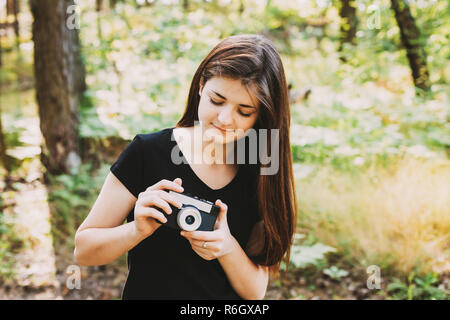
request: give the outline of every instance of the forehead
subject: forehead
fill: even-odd
[[[239,79],[234,79],[222,77],[213,77],[206,82],[205,87],[210,93],[215,94],[211,91],[214,91],[225,97],[229,101],[235,104],[243,104],[257,107],[258,101],[256,97],[251,93],[251,90],[246,88]],[[250,88],[252,88],[250,83]]]

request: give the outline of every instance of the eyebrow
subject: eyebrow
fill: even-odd
[[[211,89],[209,89],[213,92],[218,96],[223,99],[226,100],[228,99],[219,93]],[[243,107],[256,109],[256,107],[248,105],[242,104],[238,104]]]

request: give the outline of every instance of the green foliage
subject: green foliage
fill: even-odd
[[[86,164],[81,166],[78,172],[74,172],[69,175],[49,176],[51,186],[49,194],[49,202],[54,213],[52,216],[52,232],[56,243],[63,241],[68,240],[69,245],[73,245],[73,241],[74,235],[78,227],[88,214],[100,191],[103,182],[109,169],[109,165],[105,165],[95,172],[91,171],[91,164]]]
[[[98,25],[97,17],[84,5],[81,33],[90,89],[88,94],[95,108],[82,110],[80,132],[83,137],[100,137],[119,135],[128,138],[139,132],[149,132],[174,125],[184,109],[189,85],[196,67],[213,46],[228,35],[240,33],[264,33],[274,42],[281,53],[289,83],[294,83],[294,88],[311,87],[312,93],[308,101],[293,105],[292,147],[295,161],[308,164],[330,164],[339,169],[349,171],[363,169],[374,163],[385,164],[395,158],[411,152],[416,156],[427,157],[445,153],[449,142],[449,128],[445,120],[446,86],[433,87],[433,94],[440,98],[409,99],[407,92],[409,75],[408,64],[399,40],[399,31],[388,0],[374,6],[364,3],[356,7],[359,21],[356,48],[352,47],[341,53],[348,57],[345,65],[337,58],[339,19],[332,18],[336,13],[330,3],[311,3],[301,7],[288,1],[270,2],[264,5],[246,2],[246,10],[239,15],[236,2],[226,6],[218,2],[205,4],[193,3],[189,11],[185,12],[181,6],[174,6],[167,15],[167,6],[156,2],[149,8],[136,6],[127,2],[119,5],[114,11],[101,14],[102,24]],[[419,7],[412,3],[411,7],[419,22],[434,25],[438,31],[426,30],[426,34],[434,34],[428,41],[436,48],[442,48],[447,23],[436,23],[435,14],[446,12],[443,5],[424,5]],[[447,56],[433,49],[430,73],[446,76]],[[308,25],[307,19],[321,19],[328,16],[327,21],[321,28]],[[380,25],[373,28],[369,23],[376,13],[380,16]],[[108,118],[108,124],[99,116],[100,112]],[[209,28],[219,24],[220,28]],[[253,5],[256,10],[248,10]]]
[[[294,266],[298,268],[302,268],[312,265],[320,269],[326,265],[326,261],[325,257],[327,253],[331,252],[335,252],[335,249],[329,246],[319,243],[309,246],[293,246],[291,253],[291,262]]]
[[[12,280],[15,274],[14,269],[14,263],[15,261],[14,256],[17,252],[22,246],[23,242],[19,235],[14,231],[12,222],[6,220],[5,216],[0,212],[0,275],[0,282]],[[2,200],[0,196],[0,208],[2,204]]]
[[[291,128],[291,139],[294,161],[306,164],[330,164],[337,169],[352,170],[366,167],[372,163],[381,163],[390,161],[394,158],[410,155],[426,158],[433,157],[445,157],[446,150],[450,145],[450,128],[447,122],[448,111],[445,105],[431,100],[414,99],[412,105],[372,106],[369,99],[358,98],[361,110],[353,110],[351,106],[345,106],[345,102],[332,101],[327,104],[321,104],[307,102],[304,106],[299,106],[293,116],[295,124]]]
[[[348,276],[349,272],[345,270],[339,268],[333,265],[329,268],[324,269],[323,272],[324,274],[328,276],[332,279],[335,280],[339,280],[347,276]]]
[[[117,136],[118,134],[117,130],[113,127],[107,125],[99,119],[98,115],[95,108],[84,108],[80,110],[80,120],[81,118],[79,129],[79,133],[80,137],[86,138],[91,137],[102,138],[112,136]]]
[[[381,0],[374,4],[380,17],[380,27],[368,28],[368,21],[373,15],[368,1],[358,2],[357,11],[359,23],[355,46],[346,46],[338,53],[340,24],[335,5],[330,1],[297,2],[288,0],[261,2],[245,1],[245,11],[237,13],[238,0],[223,6],[220,1],[190,1],[190,10],[184,11],[181,5],[167,5],[157,0],[149,7],[137,6],[135,0],[120,1],[114,11],[94,12],[92,2],[80,2],[82,25],[80,31],[83,59],[86,66],[88,90],[81,101],[79,133],[81,137],[98,138],[117,136],[130,139],[137,133],[146,133],[174,125],[184,109],[191,79],[200,62],[220,40],[230,35],[242,33],[263,33],[272,40],[281,54],[288,82],[293,83],[293,90],[312,88],[308,99],[292,103],[291,140],[296,176],[305,177],[311,172],[326,165],[351,173],[362,173],[374,163],[383,166],[405,156],[424,158],[447,157],[450,144],[450,129],[448,117],[450,71],[448,37],[450,26],[448,4],[444,1],[411,1],[411,9],[425,41],[433,91],[428,96],[414,97],[408,62],[400,40],[400,34],[388,0]],[[50,202],[53,207],[53,230],[56,244],[59,239],[72,238],[75,230],[88,213],[100,190],[108,166],[94,173],[88,164],[75,173],[52,178]],[[298,269],[310,266],[320,269],[329,277],[342,278],[343,271],[334,266],[327,268],[326,254],[336,250],[345,255],[356,247],[344,239],[336,249],[320,243],[309,234],[305,242],[294,244],[290,263]],[[0,71],[0,80],[6,89],[16,88],[21,80],[32,77],[32,42],[23,42],[22,58],[15,52],[12,37],[2,37],[4,65]],[[19,104],[12,101],[3,102],[7,147],[21,146],[20,136],[24,130],[13,125],[22,111]],[[407,298],[435,296],[432,280],[415,278],[408,284],[392,283],[391,292]],[[321,26],[312,25],[309,19],[321,19],[326,22]],[[11,122],[6,113],[17,115]],[[346,56],[346,63],[342,63],[338,56]],[[9,250],[2,241],[3,254]],[[329,224],[339,224],[336,219]]]
[[[21,133],[25,131],[25,129],[21,127],[11,126],[8,131],[9,132],[5,132],[5,143],[10,147],[22,146],[24,145],[20,140]]]
[[[21,140],[20,142],[20,137],[22,133],[26,131],[24,128],[12,125],[13,126],[8,127],[8,131],[4,132],[5,143],[8,147],[12,149],[17,147],[21,147],[25,145]],[[17,172],[20,167],[22,163],[23,158],[16,155],[16,156],[7,153],[6,156],[12,173]],[[1,163],[0,166],[4,166]]]
[[[335,248],[330,247],[316,241],[311,233],[306,237],[302,234],[296,234],[294,240],[294,244],[291,249],[290,264],[295,268],[305,268],[310,266],[314,267],[318,269],[322,269],[326,267],[327,263],[326,258],[326,254],[332,252],[336,252]]]
[[[415,273],[413,272],[409,275],[406,283],[398,278],[393,278],[391,283],[389,283],[386,289],[387,293],[391,295],[390,299],[406,300],[450,300],[450,295],[436,286],[438,282],[438,274],[434,273],[428,274],[423,278],[416,277]]]

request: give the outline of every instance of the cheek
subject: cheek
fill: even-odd
[[[252,119],[242,119],[237,122],[237,128],[241,130],[238,130],[237,133],[237,138],[234,140],[238,140],[240,139],[246,134],[248,130],[252,129],[254,125],[256,122],[256,120]]]
[[[247,118],[242,118],[240,123],[240,127],[246,131],[252,128],[253,128],[257,121],[257,116],[253,117]]]
[[[210,107],[208,103],[202,100],[201,100],[199,104],[198,113],[199,120],[204,121],[206,121],[210,120],[215,117],[215,113],[213,108]]]

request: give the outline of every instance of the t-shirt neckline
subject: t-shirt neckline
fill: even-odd
[[[233,185],[238,179],[242,170],[242,166],[238,164],[238,169],[235,175],[231,181],[229,183],[222,187],[218,189],[214,189],[212,188],[201,179],[200,179],[194,171],[182,152],[181,148],[179,148],[178,144],[173,135],[173,131],[176,127],[170,127],[172,128],[168,128],[169,138],[171,149],[171,151],[173,147],[178,147],[179,153],[181,154],[182,162],[184,165],[185,163],[188,168],[188,170],[193,177],[201,184],[209,190],[213,192],[223,191]]]

